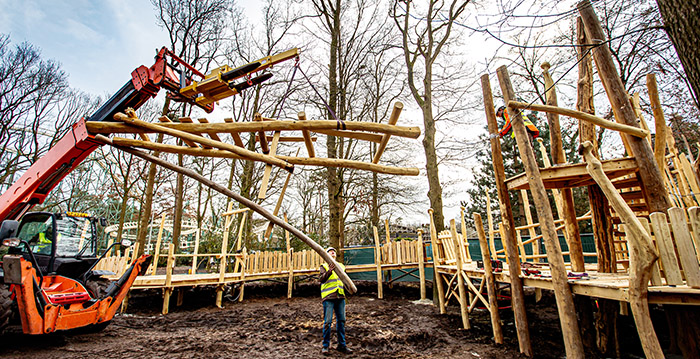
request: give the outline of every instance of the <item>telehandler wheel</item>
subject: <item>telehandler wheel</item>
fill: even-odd
[[[0,334],[2,334],[7,326],[9,325],[13,317],[15,310],[16,304],[11,298],[11,292],[8,285],[4,284],[0,284]]]
[[[85,286],[91,294],[95,299],[102,299],[105,293],[111,282],[107,279],[100,277],[86,281]]]

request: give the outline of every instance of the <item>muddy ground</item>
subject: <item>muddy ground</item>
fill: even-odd
[[[213,305],[215,295],[212,289],[203,288],[186,291],[182,307],[175,307],[175,295],[171,300],[171,313],[165,316],[160,315],[161,297],[158,291],[134,291],[127,312],[116,316],[111,324],[100,333],[72,332],[42,336],[24,336],[19,328],[13,328],[1,338],[0,358],[138,358],[320,358],[322,316],[317,284],[303,284],[296,286],[293,299],[286,299],[286,284],[265,282],[249,284],[245,291],[245,300],[241,303],[228,301],[222,310]],[[376,300],[376,284],[371,282],[357,282],[359,293],[347,301],[347,340],[353,354],[347,355],[331,350],[331,357],[379,358],[520,358],[511,310],[501,310],[506,341],[504,345],[494,345],[488,311],[476,310],[471,316],[472,330],[460,330],[459,306],[454,302],[449,306],[447,315],[440,315],[436,306],[414,303],[419,297],[418,286],[410,284],[395,285],[393,289],[384,288],[384,300]],[[564,351],[553,298],[547,297],[537,305],[529,292],[527,309],[534,350],[539,358],[562,358]]]

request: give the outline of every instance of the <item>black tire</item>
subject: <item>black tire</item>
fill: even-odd
[[[107,279],[100,277],[94,278],[87,281],[85,285],[86,288],[90,293],[94,299],[102,299],[106,293],[107,289],[111,282]]]
[[[7,284],[0,284],[0,334],[2,334],[6,328],[11,322],[14,315],[16,305],[11,298],[11,292]]]

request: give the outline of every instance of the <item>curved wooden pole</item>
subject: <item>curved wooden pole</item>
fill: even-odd
[[[589,122],[604,128],[618,131],[641,138],[645,138],[649,135],[649,131],[640,128],[614,122],[583,112],[554,106],[550,106],[538,104],[531,104],[515,101],[509,101],[507,106],[514,108],[531,110],[557,114],[570,117]]]
[[[321,158],[316,157],[312,158],[285,156],[278,155],[277,157],[291,164],[305,166],[316,166],[333,167],[350,168],[370,171],[378,173],[397,175],[417,176],[419,173],[419,168],[406,168],[367,163],[362,161],[335,159]],[[211,150],[181,146],[162,144],[154,142],[144,141],[119,137],[114,137],[112,140],[114,144],[121,146],[136,147],[162,152],[171,153],[181,153],[186,155],[225,158],[241,159],[242,157],[228,151],[212,149]]]
[[[317,130],[338,130],[338,123],[334,121],[323,120],[303,121],[287,121],[280,120],[276,121],[206,123],[165,123],[160,126],[192,133],[218,133],[272,131],[299,131],[306,130],[314,132],[320,132]],[[395,126],[379,123],[355,121],[345,121],[346,131],[363,131],[387,134],[394,136],[417,139],[421,135],[420,127]],[[121,123],[91,121],[87,121],[86,125],[89,132],[95,134],[159,132],[151,130],[147,131]]]
[[[243,148],[233,145],[209,139],[183,131],[177,130],[159,125],[140,120],[134,116],[121,113],[116,113],[113,119],[125,122],[132,125],[177,137],[195,142],[235,153],[245,159],[264,162],[273,165],[278,166],[292,173],[294,166],[278,158],[253,152]]]
[[[325,250],[313,240],[296,228],[287,223],[283,220],[272,214],[256,203],[238,194],[223,186],[216,183],[189,169],[178,166],[151,155],[135,149],[114,144],[109,138],[98,134],[95,138],[99,141],[136,156],[192,178],[205,185],[233,199],[256,212],[265,218],[293,234],[298,238],[311,247],[315,251],[330,265],[336,263]],[[334,270],[344,284],[346,290],[351,294],[356,293],[357,289],[352,281],[345,272],[336,265]]]
[[[658,259],[658,255],[646,230],[620,194],[605,174],[600,161],[592,154],[593,145],[587,141],[582,146],[581,151],[587,162],[587,169],[591,176],[601,188],[613,208],[625,224],[632,261],[630,267],[629,292],[630,305],[644,352],[648,358],[663,358],[664,355],[655,332],[650,316],[648,301],[648,284],[651,278],[653,264]]]

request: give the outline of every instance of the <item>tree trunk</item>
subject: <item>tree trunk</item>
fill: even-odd
[[[683,1],[673,0],[656,0],[664,23],[664,27],[674,46],[682,64],[691,87],[692,93],[696,106],[700,107],[698,100],[700,93],[700,55],[697,50],[697,45],[700,41],[700,3],[696,0],[687,0]]]
[[[424,137],[422,142],[426,158],[426,169],[429,187],[428,196],[431,207],[434,211],[435,226],[438,233],[444,230],[444,221],[442,197],[442,189],[439,178],[437,156],[435,146],[435,138],[436,130],[435,123],[432,112],[430,81],[426,73],[425,89],[426,93],[424,105],[422,108],[425,132]]]
[[[340,43],[340,14],[341,0],[336,0],[331,14],[333,23],[331,30],[330,54],[329,65],[329,99],[328,103],[331,111],[337,114],[338,86],[338,55]],[[337,249],[340,248],[340,220],[342,215],[341,208],[341,197],[342,191],[341,184],[338,177],[338,170],[330,166],[327,170],[327,176],[329,207],[329,244]],[[328,136],[327,141],[327,150],[328,158],[338,158],[337,148],[338,148],[336,136]],[[334,120],[333,116],[329,111],[327,119]]]

